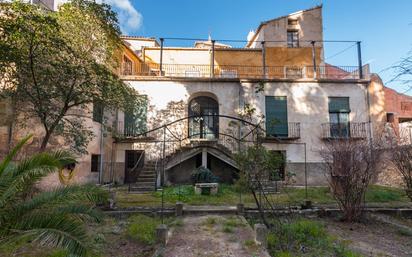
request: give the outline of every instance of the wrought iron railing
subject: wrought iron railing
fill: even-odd
[[[296,139],[300,138],[300,123],[296,122],[288,122],[290,123],[280,124],[275,124],[271,125],[267,124],[266,127],[266,138],[269,139]]]
[[[324,139],[346,139],[344,138],[361,139],[366,138],[367,136],[368,123],[364,122],[360,123],[323,123],[321,126],[321,137]]]
[[[331,65],[311,66],[258,66],[236,65],[222,65],[194,64],[162,64],[161,66],[157,63],[141,63],[136,66],[132,75],[127,75],[121,76],[125,79],[136,76],[151,77],[161,76],[166,77],[193,78],[209,78],[232,79],[259,79],[263,78],[270,79],[333,79],[337,80],[350,79],[359,79],[360,77],[358,66],[335,66]]]

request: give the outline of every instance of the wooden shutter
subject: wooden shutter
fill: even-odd
[[[343,112],[349,113],[350,112],[349,103],[349,97],[329,97],[329,111],[330,113]]]
[[[124,122],[124,128],[125,134],[130,135],[135,135],[143,133],[148,130],[147,129],[147,105],[148,99],[147,101],[147,96],[141,96],[142,98],[141,104],[132,112],[127,112],[125,113]]]
[[[266,110],[266,126],[267,136],[284,137],[288,137],[288,129],[287,106],[287,100],[286,96],[266,96],[265,100]]]

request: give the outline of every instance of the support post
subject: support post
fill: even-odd
[[[163,76],[163,52],[164,38],[160,38],[160,54],[159,69],[160,73],[159,76]]]
[[[264,79],[268,78],[267,77],[266,66],[266,57],[265,59],[266,54],[265,41],[263,41],[261,42],[262,52],[262,64],[263,72],[262,70],[263,75],[262,73]]]
[[[214,73],[214,68],[215,52],[215,40],[210,41],[212,42],[212,48],[211,59],[210,68],[211,66],[210,71],[210,77],[213,78],[214,78],[215,74]]]
[[[161,182],[161,186],[165,185],[164,184],[165,165],[165,152],[166,136],[166,126],[164,126],[163,131],[163,143],[162,160],[162,167]]]
[[[311,41],[312,48],[312,52],[313,68],[313,75],[314,73],[313,78],[316,79],[317,77],[317,71],[316,54],[316,50],[315,45],[316,41]]]
[[[203,148],[202,151],[202,166],[205,168],[207,168],[207,152],[206,148]]]
[[[358,60],[358,65],[359,75],[359,79],[363,79],[364,78],[363,74],[362,65],[363,67],[362,63],[361,48],[361,41],[358,41],[357,44]]]

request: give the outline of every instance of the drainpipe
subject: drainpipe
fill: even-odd
[[[103,181],[103,175],[102,177],[103,172],[104,154],[104,147],[103,136],[104,130],[103,126],[104,120],[103,114],[104,116],[104,108],[102,108],[102,114],[101,112],[102,117],[102,121],[100,125],[101,128],[100,129],[101,136],[100,139],[100,163],[99,176],[98,180],[101,185]]]
[[[214,78],[214,68],[215,52],[215,40],[212,40],[212,52],[211,63],[210,67],[211,65],[210,76],[212,78]]]

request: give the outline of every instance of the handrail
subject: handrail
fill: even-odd
[[[144,150],[139,157],[139,158],[135,165],[131,170],[132,173],[135,172],[135,171],[138,167],[140,163],[140,162],[145,154]],[[129,181],[128,185],[128,189],[130,193],[131,185],[130,187],[131,183]],[[140,174],[141,169],[137,175],[136,173],[136,177],[138,177]]]

